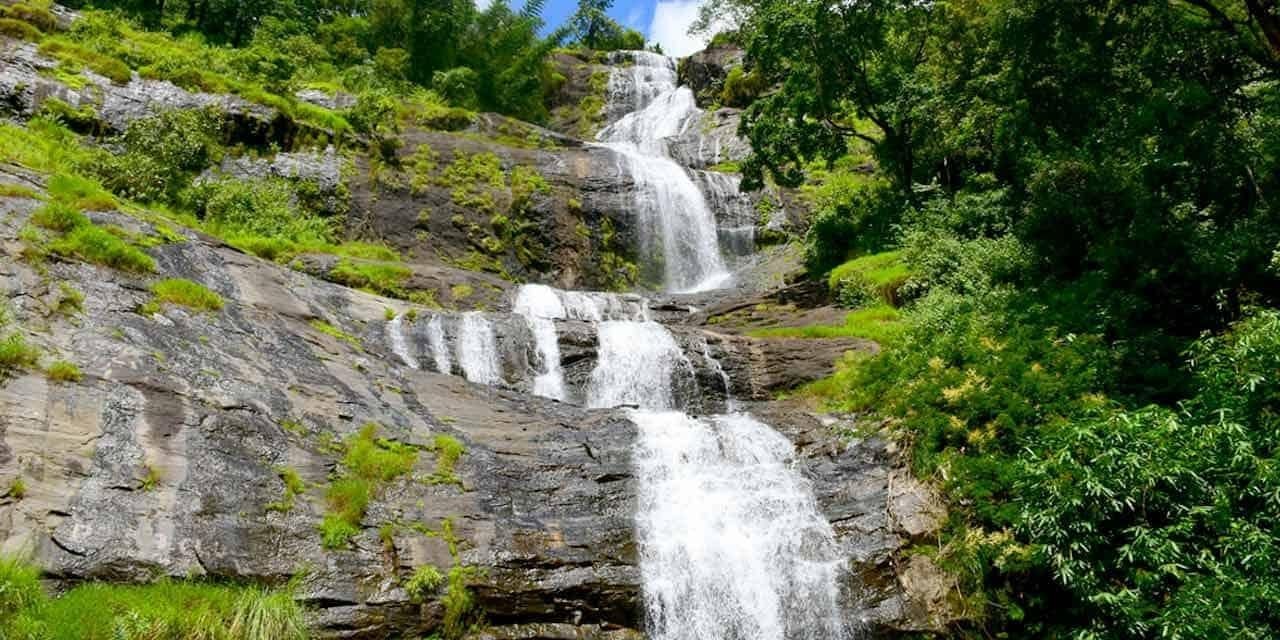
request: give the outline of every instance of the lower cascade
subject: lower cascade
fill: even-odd
[[[785,639],[832,640],[846,637],[841,617],[838,582],[842,561],[832,528],[818,509],[810,486],[794,466],[795,451],[790,441],[763,423],[743,413],[697,419],[678,412],[634,411],[631,418],[640,427],[634,462],[639,484],[639,506],[636,520],[648,629],[653,640],[781,640]]]

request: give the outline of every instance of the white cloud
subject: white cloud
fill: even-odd
[[[666,55],[678,57],[687,56],[705,47],[707,39],[688,35],[688,29],[696,19],[703,0],[659,0],[656,4],[648,35],[650,41],[658,43]]]
[[[483,11],[487,10],[491,5],[493,0],[474,0],[474,4],[478,10]]]

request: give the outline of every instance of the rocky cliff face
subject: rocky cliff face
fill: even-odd
[[[331,256],[304,256],[289,268],[248,256],[194,231],[164,234],[137,213],[93,212],[94,221],[146,239],[159,275],[145,278],[75,261],[25,259],[20,233],[41,201],[17,195],[0,197],[0,286],[17,330],[51,359],[73,361],[84,374],[80,380],[54,381],[37,371],[12,370],[0,384],[0,486],[22,477],[26,494],[0,498],[0,553],[31,552],[57,587],[88,580],[143,581],[159,576],[207,576],[278,584],[296,578],[317,636],[341,638],[413,638],[439,629],[444,607],[436,598],[412,599],[403,584],[417,566],[470,567],[469,587],[487,624],[477,639],[637,638],[643,625],[633,522],[637,493],[631,458],[637,429],[624,410],[592,410],[528,395],[540,359],[524,319],[511,314],[510,277],[582,288],[629,286],[626,264],[636,243],[627,213],[633,186],[621,179],[610,151],[577,141],[592,115],[557,119],[561,133],[484,114],[464,132],[407,130],[394,158],[304,148],[262,159],[229,158],[220,169],[228,175],[309,179],[325,187],[354,236],[386,240],[412,256],[415,288],[438,290],[446,306],[482,308],[498,339],[499,378],[493,386],[467,383],[457,362],[436,367],[429,324],[458,325],[464,318],[324,282]],[[845,597],[877,637],[945,625],[947,580],[927,558],[902,559],[901,551],[938,527],[937,499],[905,472],[895,450],[879,436],[850,438],[856,417],[817,416],[794,404],[771,402],[776,393],[826,375],[841,352],[875,348],[862,342],[756,340],[705,325],[707,298],[660,298],[645,303],[691,355],[687,394],[694,411],[721,411],[727,389],[790,438],[851,563]],[[39,72],[49,64],[31,46],[0,38],[0,105],[12,117],[27,118],[49,97],[95,108],[102,126],[115,132],[156,108],[219,105],[246,139],[289,141],[298,133],[274,111],[232,97],[198,94],[139,78],[123,86],[87,73],[91,85],[76,91]],[[415,448],[413,471],[378,486],[351,542],[326,549],[319,529],[346,444],[370,423],[380,436]],[[557,324],[566,384],[584,387],[596,360],[597,340],[590,325],[566,320]],[[226,303],[222,310],[200,312],[174,305],[146,308],[158,277],[194,279],[217,292]],[[563,104],[578,106],[596,90],[603,61],[575,59]],[[736,138],[711,154],[704,148],[676,152],[688,166],[707,166],[744,153]],[[437,436],[456,437],[466,448],[450,478],[441,477]],[[43,192],[43,176],[0,164],[0,182]],[[541,180],[519,203],[512,179],[527,168]],[[713,127],[730,141],[734,114],[715,112]],[[499,232],[496,217],[518,222],[519,235]],[[296,496],[285,479],[293,472],[305,483]],[[80,308],[65,304],[69,290],[84,294]]]

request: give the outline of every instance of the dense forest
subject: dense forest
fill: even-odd
[[[917,475],[940,485],[951,510],[941,538],[917,549],[956,575],[957,637],[1116,639],[1274,639],[1280,629],[1280,216],[1271,204],[1280,194],[1280,4],[1272,0],[706,0],[694,29],[718,45],[742,48],[745,62],[725,79],[723,104],[744,107],[740,131],[753,150],[740,168],[744,189],[794,188],[812,208],[808,229],[791,240],[802,247],[807,278],[825,283],[833,299],[852,311],[848,326],[779,330],[776,335],[844,334],[875,338],[884,347],[876,356],[847,356],[834,376],[797,392],[830,410],[889,420]],[[87,11],[71,28],[40,45],[108,76],[116,64],[191,89],[236,94],[283,109],[333,139],[393,157],[401,123],[437,126],[479,110],[539,123],[549,120],[548,97],[566,80],[549,61],[559,47],[604,51],[646,48],[644,36],[608,18],[609,0],[582,0],[569,24],[549,29],[540,16],[544,0],[477,8],[470,0],[316,0],[239,2],[220,0],[106,0],[67,4]],[[171,206],[207,221],[223,215],[232,245],[245,235],[333,240],[293,214],[299,194],[242,193],[224,185],[192,186],[192,177],[220,152],[216,125],[196,112],[164,114],[118,137],[114,155],[78,149],[58,156],[119,197]],[[11,148],[64,145],[77,112],[32,124]],[[347,109],[322,109],[283,97],[313,87],[355,96]],[[0,25],[6,35],[53,27],[12,9]]]
[[[973,633],[989,637],[1161,638],[1266,638],[1280,630],[1280,475],[1280,394],[1280,220],[1273,208],[1280,172],[1280,11],[1274,2],[1199,0],[1053,2],[1040,0],[804,2],[785,0],[715,0],[704,8],[703,27],[731,22],[758,85],[773,87],[749,106],[742,129],[756,152],[743,168],[749,182],[800,185],[823,173],[805,259],[813,276],[827,275],[847,302],[905,306],[904,331],[880,357],[852,363],[822,392],[837,406],[893,415],[912,448],[917,471],[942,483],[955,509],[945,540],[932,552],[966,576],[962,589],[976,615]]]

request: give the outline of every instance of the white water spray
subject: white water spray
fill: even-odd
[[[795,451],[789,440],[745,413],[695,419],[682,413],[633,411],[632,418],[640,428],[635,461],[640,491],[637,528],[649,637],[655,640],[836,640],[846,637],[841,617],[838,582],[842,561],[832,528],[817,508],[812,488],[794,466]]]
[[[456,344],[456,356],[467,380],[482,384],[494,385],[502,381],[498,356],[495,332],[490,321],[478,312],[471,312],[463,315],[461,319]]]
[[[436,369],[439,373],[452,374],[452,362],[444,329],[442,317],[435,314],[427,324],[427,337]]]
[[[545,285],[524,285],[519,289],[512,311],[524,317],[534,337],[536,347],[542,361],[541,371],[535,376],[533,392],[537,395],[563,401],[567,398],[561,366],[557,331],[554,321],[566,318],[566,310],[555,290]]]
[[[421,368],[416,356],[411,352],[405,336],[403,315],[399,315],[386,324],[386,332],[392,352],[399,357],[404,364],[412,369],[417,370]]]
[[[635,184],[634,207],[642,248],[649,256],[660,256],[664,267],[665,288],[672,291],[704,291],[722,286],[730,277],[719,249],[715,218],[702,193],[687,171],[671,158],[667,148],[668,139],[678,135],[701,116],[690,89],[676,85],[675,63],[672,59],[646,52],[630,52],[633,63],[630,68],[615,68],[610,79],[610,104],[607,113],[614,114],[625,108],[631,109],[599,133],[598,140],[618,154],[620,172],[630,176]]]

